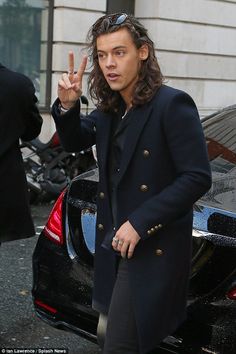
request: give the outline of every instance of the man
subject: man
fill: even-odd
[[[42,124],[42,120],[36,105],[37,100],[32,82],[24,75],[12,71],[0,64],[0,161],[0,242],[14,240],[29,237],[35,234],[33,222],[31,217],[28,199],[27,185],[23,163],[21,153],[19,146],[19,138],[26,140],[30,140],[38,136],[40,132]]]
[[[186,304],[191,257],[192,211],[193,203],[207,191],[211,184],[211,176],[205,143],[201,125],[196,107],[192,99],[186,93],[163,85],[163,78],[154,51],[153,43],[148,36],[147,31],[134,17],[123,14],[102,16],[91,28],[88,36],[90,53],[93,65],[89,80],[91,96],[96,99],[97,109],[85,119],[79,119],[82,78],[86,65],[86,57],[82,62],[77,73],[74,73],[74,60],[73,53],[69,53],[69,72],[63,74],[58,85],[58,98],[54,104],[52,111],[62,143],[67,150],[74,151],[84,149],[96,143],[99,174],[96,245],[93,307],[103,315],[108,315],[107,328],[103,354],[148,353],[177,328],[186,317]]]

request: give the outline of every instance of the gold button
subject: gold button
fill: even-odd
[[[99,231],[103,231],[104,229],[104,228],[103,224],[98,224],[97,226]]]
[[[104,192],[100,192],[99,195],[100,199],[104,199],[105,197],[105,196]]]
[[[146,158],[150,156],[150,152],[149,151],[145,149],[144,151],[143,149],[143,156]]]
[[[151,228],[152,233],[154,233],[155,232],[155,228]]]
[[[140,189],[142,192],[147,192],[148,190],[148,186],[146,185],[142,185],[141,184]]]
[[[162,224],[159,224],[155,226],[156,231],[157,230],[161,228],[162,228]]]
[[[162,256],[163,255],[163,251],[160,249],[156,249],[156,255],[158,256]]]
[[[147,233],[149,236],[151,234],[151,230],[148,230]]]

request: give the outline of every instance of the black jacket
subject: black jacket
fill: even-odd
[[[21,153],[19,146],[19,138],[26,140],[31,140],[38,136],[40,132],[42,124],[42,120],[36,105],[37,100],[32,82],[24,75],[12,71],[0,64],[0,161],[0,242],[29,237],[35,235],[33,222],[30,213],[27,191],[27,185]]]
[[[192,204],[209,189],[211,184],[211,174],[203,132],[196,107],[191,97],[185,93],[167,86],[162,86],[150,102],[134,109],[127,129],[121,162],[117,170],[116,187],[116,198],[117,228],[128,219],[141,238],[135,249],[133,257],[128,262],[133,303],[138,330],[140,353],[146,353],[177,328],[185,318],[188,284],[191,263],[192,243]],[[93,307],[99,311],[107,313],[116,276],[116,256],[112,248],[104,247],[104,239],[107,246],[107,240],[111,240],[113,226],[107,172],[109,156],[109,139],[111,128],[112,114],[106,114],[96,110],[86,119],[79,119],[79,104],[60,117],[56,102],[53,108],[53,114],[62,143],[68,151],[77,151],[96,143],[99,172],[99,180],[97,204],[98,209],[97,222]]]

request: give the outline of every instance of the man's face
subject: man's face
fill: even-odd
[[[138,78],[141,61],[146,59],[148,55],[148,49],[146,45],[142,46],[141,48],[137,49],[129,32],[126,28],[122,28],[116,32],[100,35],[97,39],[97,50],[99,65],[107,82],[112,90],[119,91],[126,103],[130,102],[133,92],[134,86]]]

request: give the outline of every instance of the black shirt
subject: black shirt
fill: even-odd
[[[112,211],[113,223],[113,230],[107,233],[103,242],[102,246],[108,249],[111,249],[112,238],[115,236],[116,231],[119,227],[117,220],[117,183],[119,175],[121,162],[125,144],[127,132],[127,128],[130,122],[134,117],[133,111],[132,107],[125,115],[125,104],[121,104],[121,108],[117,114],[114,114],[112,118],[112,123],[110,139],[109,146],[108,169],[109,192],[110,198],[110,202]]]

